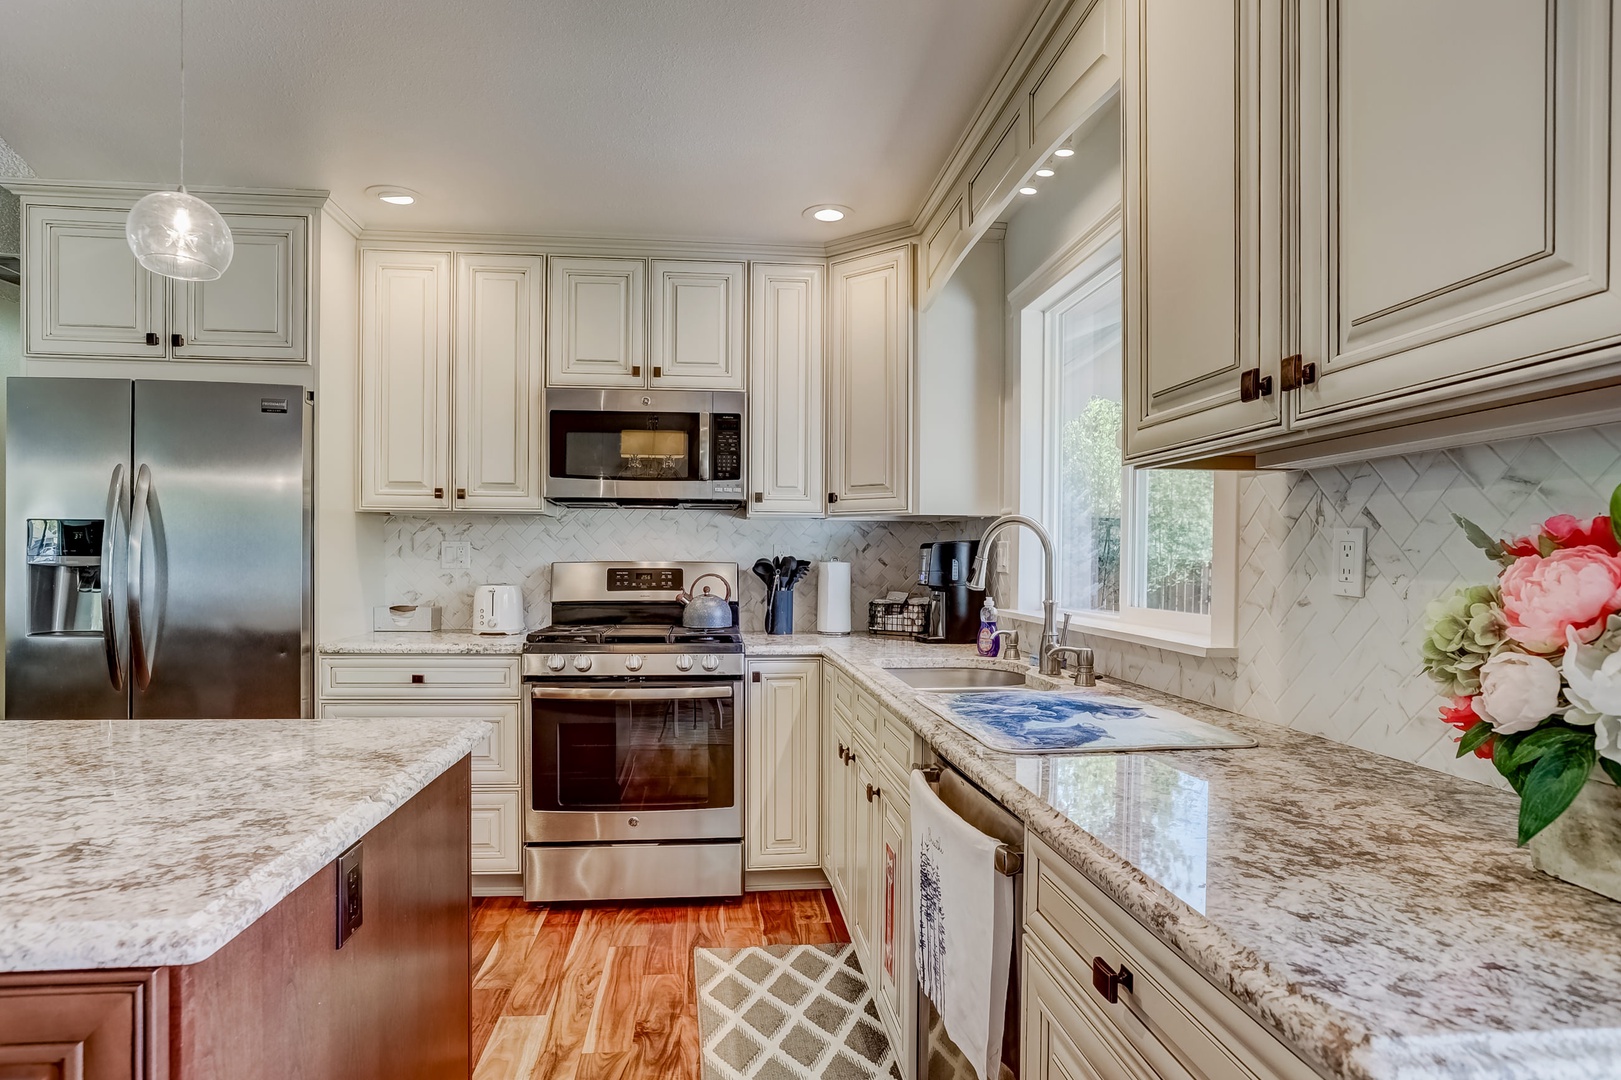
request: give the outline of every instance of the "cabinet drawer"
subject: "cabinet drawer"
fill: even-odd
[[[428,703],[408,701],[343,701],[323,703],[319,712],[322,718],[446,717],[486,720],[495,725],[493,733],[473,749],[471,756],[471,780],[474,785],[517,785],[521,777],[521,752],[524,711],[521,703],[438,701]]]
[[[1084,995],[1099,1016],[1106,1017],[1162,1077],[1190,1074],[1210,1080],[1310,1080],[1317,1075],[1256,1021],[1036,837],[1027,836],[1029,875],[1026,882],[1026,932],[1054,955],[1061,970],[1073,974],[1075,995]],[[1132,971],[1132,990],[1120,989],[1117,1003],[1111,1004],[1091,985],[1094,959],[1117,971],[1123,966]]]
[[[876,700],[857,688],[854,693],[854,703],[852,711],[852,724],[857,730],[875,736],[879,727],[879,718],[882,711]]]
[[[519,699],[521,691],[518,657],[369,657],[365,658],[323,658],[320,663],[321,698],[395,698],[403,700],[452,699]]]
[[[914,760],[913,731],[901,718],[886,710],[881,710],[879,717],[878,739],[879,749],[886,763],[902,778],[908,777]]]
[[[856,690],[848,676],[828,665],[825,668],[828,700],[833,709],[847,720],[853,720]]]
[[[518,873],[521,868],[521,798],[518,790],[475,790],[471,793],[471,869],[473,873]]]

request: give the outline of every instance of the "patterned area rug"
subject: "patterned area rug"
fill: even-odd
[[[872,1080],[879,1077],[900,1080],[901,1074],[852,944],[831,944],[694,950],[703,1080]]]

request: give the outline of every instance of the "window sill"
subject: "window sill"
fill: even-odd
[[[1208,636],[1186,633],[1169,628],[1073,615],[1070,626],[1071,632],[1139,645],[1207,659],[1237,658],[1237,647],[1215,645]],[[1004,609],[1000,614],[1003,619],[1034,625],[1035,633],[1027,639],[1021,637],[1021,649],[1033,656],[1042,620],[1039,614]],[[1062,625],[1062,613],[1058,619]]]

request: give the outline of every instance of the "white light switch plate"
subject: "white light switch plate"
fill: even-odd
[[[441,546],[441,567],[445,569],[463,569],[470,568],[471,554],[471,542],[444,542]]]
[[[1365,593],[1366,530],[1362,527],[1332,529],[1331,554],[1334,574],[1333,591],[1335,595],[1350,597],[1363,597]]]

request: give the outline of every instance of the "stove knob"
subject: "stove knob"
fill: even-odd
[[[560,654],[555,654],[547,657],[546,663],[547,669],[553,672],[559,672],[563,670],[567,662],[567,656]]]
[[[690,655],[683,654],[676,656],[675,663],[677,669],[683,672],[690,671],[693,665],[693,659]]]
[[[629,654],[624,659],[624,664],[625,670],[632,672],[638,671],[643,667],[644,661],[644,657],[639,654]]]
[[[580,672],[584,672],[589,671],[592,665],[592,658],[588,655],[578,655],[573,658],[573,665],[576,670]]]
[[[702,659],[702,667],[707,672],[714,672],[720,665],[720,658],[715,655],[705,655]]]

